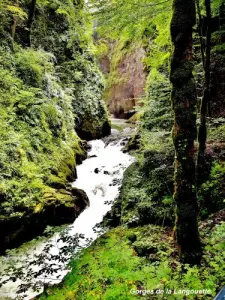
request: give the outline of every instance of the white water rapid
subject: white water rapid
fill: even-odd
[[[83,234],[85,238],[96,240],[98,233],[92,228],[98,223],[102,221],[103,217],[110,209],[119,192],[122,181],[124,171],[134,160],[131,156],[122,152],[121,150],[123,146],[122,140],[112,142],[107,145],[101,140],[90,141],[91,150],[88,154],[88,158],[77,168],[78,179],[72,183],[73,186],[85,191],[90,201],[90,205],[75,221],[68,231],[70,236],[78,234]],[[43,240],[29,246],[19,248],[17,252],[11,255],[10,251],[8,256],[1,259],[0,263],[5,267],[7,262],[22,267],[23,272],[28,272],[28,264],[36,254],[41,254],[47,243],[52,245],[49,251],[51,255],[58,255],[60,246],[62,248],[65,244],[62,242],[56,243],[60,233],[57,233],[49,240],[43,242]],[[0,299],[7,297],[14,299],[18,298],[17,291],[18,287],[23,281],[19,279],[15,276],[17,281],[9,281],[0,288]],[[52,273],[49,280],[44,282],[56,283],[60,282],[68,271],[62,263],[60,269]],[[42,291],[41,289],[35,292],[30,289],[25,294],[21,294],[20,299],[30,299]],[[31,269],[34,273],[38,271],[40,267],[34,264]],[[40,276],[33,279],[31,275],[31,279],[34,283],[43,280]],[[51,264],[51,258],[45,258],[45,263]]]

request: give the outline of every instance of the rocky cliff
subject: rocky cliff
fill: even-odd
[[[129,118],[133,114],[135,110],[135,106],[139,105],[139,100],[144,94],[144,90],[146,82],[147,72],[145,69],[143,61],[145,57],[145,52],[142,48],[138,47],[130,47],[130,50],[122,54],[119,54],[115,43],[111,48],[109,56],[105,56],[101,59],[100,64],[101,69],[103,73],[108,74],[107,99],[107,104],[109,111],[114,117],[119,118]]]

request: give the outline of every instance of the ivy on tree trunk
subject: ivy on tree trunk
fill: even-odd
[[[174,197],[177,209],[176,214],[176,239],[181,259],[183,263],[198,264],[201,258],[201,245],[199,236],[197,219],[198,213],[196,194],[195,173],[196,173],[194,155],[195,157],[195,147],[194,142],[197,136],[196,117],[196,106],[197,98],[195,81],[193,77],[193,37],[192,39],[193,27],[196,22],[196,17],[195,4],[194,0],[173,0],[173,14],[171,24],[171,35],[174,48],[172,57],[170,78],[172,85],[172,92],[171,97],[174,115],[173,139],[175,150],[175,170],[174,187],[175,185]]]

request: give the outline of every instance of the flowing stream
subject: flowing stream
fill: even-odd
[[[118,133],[114,130],[112,136],[110,137],[112,141],[107,144],[102,140],[90,141],[91,149],[88,154],[88,158],[81,165],[77,167],[78,179],[72,185],[85,191],[90,201],[90,206],[86,208],[69,228],[67,234],[71,237],[83,235],[83,241],[87,239],[95,240],[99,234],[98,231],[94,230],[95,225],[101,222],[104,216],[111,208],[113,202],[119,194],[119,189],[121,186],[124,170],[135,160],[131,156],[120,151],[124,145],[123,138],[116,138]],[[5,284],[0,289],[0,299],[8,297],[16,300],[18,287],[23,282],[27,276],[29,282],[37,283],[43,281],[53,284],[61,281],[68,271],[65,263],[59,263],[60,267],[56,269],[54,262],[59,254],[67,242],[67,240],[59,241],[60,233],[57,233],[51,238],[34,243],[27,243],[28,245],[24,251],[24,246],[20,247],[15,254],[10,252],[8,256],[1,259],[2,268],[6,267],[8,263],[19,268],[25,275],[19,279],[14,271],[15,276],[15,280],[11,280]],[[41,265],[48,265],[50,269],[48,281],[45,276],[43,280],[43,274],[35,276],[40,268],[40,257],[38,258],[39,264],[34,263],[30,269],[29,263],[35,260],[35,256],[42,254],[43,251],[49,252],[42,257]],[[30,299],[41,292],[44,288],[40,288],[35,292],[28,286],[28,292],[21,294],[21,299]],[[86,243],[79,242],[80,247],[85,247]],[[6,275],[4,278],[7,279]]]

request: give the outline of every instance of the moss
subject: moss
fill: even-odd
[[[189,32],[196,22],[196,18],[195,7],[192,0],[181,1],[179,0],[175,0],[173,3],[173,17],[171,23],[171,31],[172,39],[175,40],[178,34],[181,33],[185,32]],[[184,12],[186,13],[184,15],[183,11]]]
[[[78,215],[89,205],[89,201],[87,195],[82,191],[70,188],[70,189],[49,192],[39,199],[39,203],[34,206],[33,211],[29,205],[29,211],[24,212],[23,208],[23,214],[14,213],[7,217],[0,218],[0,224],[2,229],[0,235],[1,244],[0,247],[0,253],[5,254],[5,249],[9,249],[17,247],[22,243],[31,239],[43,233],[47,225],[56,226],[73,222]]]
[[[149,74],[147,82],[146,91],[147,91],[146,96],[144,103],[143,109],[143,115],[140,119],[141,124],[143,129],[150,131],[163,130],[170,131],[172,127],[172,121],[173,116],[171,106],[171,88],[169,80],[168,67],[165,63],[161,69],[162,70],[153,69]]]
[[[216,212],[225,208],[225,184],[224,186],[225,178],[225,163],[223,162],[218,162],[214,161],[208,180],[203,184],[202,184],[198,194],[200,209],[201,216],[204,218],[211,214]]]

